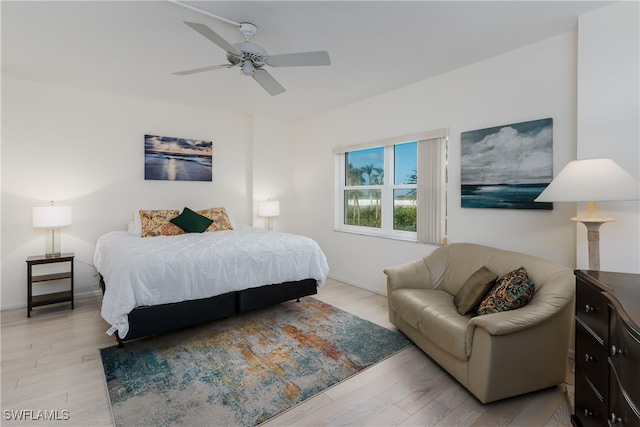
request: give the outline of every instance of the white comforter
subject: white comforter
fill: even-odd
[[[209,297],[243,289],[311,278],[316,279],[319,285],[323,284],[329,271],[325,256],[315,241],[306,237],[254,228],[249,226],[238,226],[235,230],[142,238],[123,231],[114,231],[105,234],[98,239],[94,255],[94,265],[105,281],[106,289],[102,304],[101,316],[111,325],[110,332],[117,330],[120,337],[124,338],[129,330],[128,313],[138,306],[162,304]]]

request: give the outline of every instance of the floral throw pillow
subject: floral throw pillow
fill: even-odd
[[[164,235],[169,236],[183,234],[184,232],[181,228],[171,223],[170,220],[178,216],[180,212],[177,210],[139,210],[142,228],[141,237],[150,237]]]
[[[202,210],[196,212],[206,217],[213,221],[204,232],[210,232],[224,230],[233,230],[228,216],[224,207],[219,208],[213,208]]]
[[[478,315],[501,312],[519,308],[527,304],[532,298],[535,291],[535,284],[530,280],[524,267],[521,267],[508,273],[498,280],[492,289],[488,292],[480,303],[477,310]]]

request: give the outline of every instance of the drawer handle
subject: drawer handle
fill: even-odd
[[[593,412],[589,411],[588,409],[584,409],[584,415],[585,417],[589,417],[593,416]]]
[[[622,418],[618,417],[615,413],[612,412],[610,418],[611,423],[613,424],[622,422]]]
[[[597,307],[596,306],[592,306],[588,304],[586,304],[585,307],[585,312],[588,313],[592,313],[597,311]]]
[[[618,347],[614,344],[612,345],[611,346],[611,356],[615,356],[619,354],[624,354],[624,350]]]
[[[595,358],[587,353],[586,352],[584,358],[585,362],[595,361]]]

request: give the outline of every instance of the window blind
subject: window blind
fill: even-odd
[[[442,242],[444,223],[442,204],[444,198],[443,187],[445,164],[445,147],[446,137],[438,137],[418,141],[418,170],[417,193],[417,241],[424,243],[440,244]]]
[[[335,147],[331,150],[334,155],[343,154],[350,151],[354,151],[377,147],[381,147],[409,142],[441,138],[448,138],[448,129],[446,128],[436,130],[418,133],[397,137],[388,138],[379,140],[344,146]]]

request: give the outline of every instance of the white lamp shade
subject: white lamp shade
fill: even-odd
[[[33,227],[44,228],[62,227],[71,225],[72,221],[71,206],[60,206],[50,205],[52,206],[38,207],[34,207],[32,211],[33,215]]]
[[[258,216],[263,217],[274,217],[279,216],[280,211],[279,210],[279,201],[265,201],[258,204]]]
[[[587,160],[577,160],[569,162],[538,197],[534,201],[541,202],[588,202],[611,201],[640,200],[640,183],[611,159],[589,159]]]

